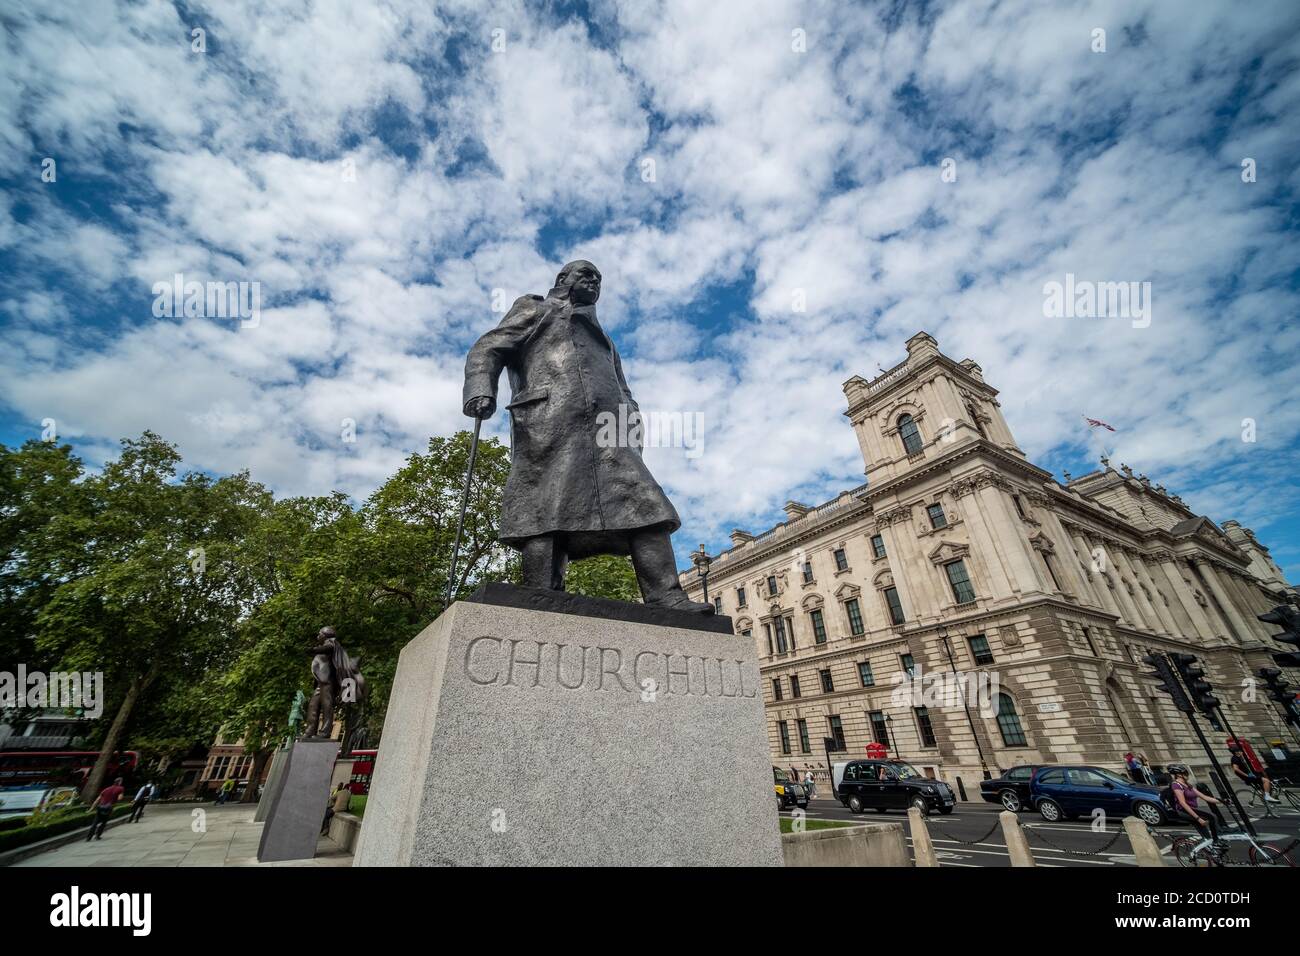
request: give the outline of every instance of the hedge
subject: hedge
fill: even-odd
[[[34,825],[24,825],[16,829],[7,828],[0,830],[0,852],[16,849],[55,836],[79,829],[89,828],[93,812],[86,809],[80,809],[74,813],[67,815],[61,815],[56,819]],[[130,812],[131,803],[121,802],[114,807],[112,816],[116,817]],[[25,821],[26,817],[17,819]]]

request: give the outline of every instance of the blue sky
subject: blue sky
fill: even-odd
[[[221,473],[244,468],[282,493],[370,492],[431,435],[461,429],[460,382],[465,348],[498,319],[493,300],[544,292],[564,260],[589,257],[605,275],[600,317],[618,343],[642,408],[703,415],[703,454],[650,448],[647,458],[683,514],[680,556],[702,540],[718,550],[736,526],[756,532],[777,522],[788,497],[814,504],[862,482],[862,462],[843,412],[842,382],[900,362],[906,338],[925,328],[949,356],[978,360],[1024,450],[1047,469],[1086,473],[1098,455],[1082,414],[1115,424],[1107,449],[1216,520],[1239,519],[1300,579],[1300,422],[1295,371],[1299,357],[1300,9],[1293,3],[1136,2],[903,4],[761,3],[166,3],[117,4],[5,4],[0,74],[0,442],[38,437],[45,418],[93,464],[147,427],[178,443],[190,466]],[[1142,329],[1121,318],[1045,318],[1042,287],[1069,274],[1095,281],[1151,281],[1152,321]],[[155,318],[152,286],[179,273],[194,281],[258,281],[264,305],[256,328],[213,317]],[[342,441],[342,420],[356,421],[356,442]],[[1241,440],[1249,417],[1258,440]]]

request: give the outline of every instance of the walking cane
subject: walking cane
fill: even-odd
[[[469,493],[479,440],[482,418],[476,415],[474,429],[461,505],[455,537],[450,570],[447,583],[445,607],[450,607],[454,585],[459,549],[468,502]]]

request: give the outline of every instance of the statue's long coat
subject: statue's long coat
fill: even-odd
[[[507,368],[511,386],[511,469],[505,488],[499,537],[506,544],[519,548],[527,538],[564,532],[569,555],[575,559],[598,553],[627,554],[627,532],[655,527],[675,532],[680,523],[676,511],[644,463],[639,442],[627,443],[616,426],[622,405],[624,422],[637,412],[616,349],[596,319],[594,306],[577,306],[554,293],[545,299],[530,295],[518,299],[498,327],[481,337],[467,355],[464,402],[483,397],[496,398],[499,373]],[[596,441],[603,423],[605,435],[620,438],[619,442]]]

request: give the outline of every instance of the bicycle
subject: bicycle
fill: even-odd
[[[1262,806],[1265,817],[1275,816],[1273,811],[1275,806],[1289,805],[1293,810],[1300,811],[1300,794],[1289,789],[1289,781],[1279,779],[1272,782],[1272,796],[1278,801],[1276,805],[1264,800],[1262,786],[1257,783],[1247,785],[1247,789],[1237,790],[1237,795],[1244,808],[1254,809]]]
[[[1295,865],[1288,854],[1270,845],[1258,843],[1249,833],[1231,824],[1220,832],[1218,839],[1196,836],[1180,836],[1173,841],[1170,848],[1174,856],[1182,867],[1217,866],[1229,865],[1228,859],[1232,843],[1249,843],[1248,857],[1250,866],[1284,866],[1291,867]]]

